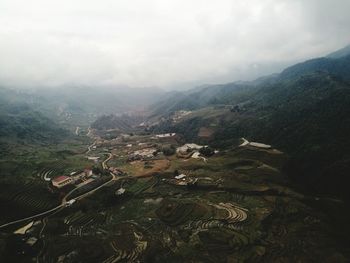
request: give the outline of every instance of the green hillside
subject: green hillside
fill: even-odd
[[[41,113],[35,110],[26,103],[8,99],[8,97],[3,96],[0,100],[0,143],[3,145],[7,144],[7,145],[19,143],[40,143],[38,144],[54,143],[60,140],[64,137],[68,135],[67,131],[63,129],[57,124]]]
[[[289,154],[290,160],[285,168],[287,172],[301,187],[325,194],[337,195],[350,199],[346,186],[350,183],[350,178],[345,174],[350,168],[350,159],[348,153],[350,146],[347,136],[350,132],[350,55],[337,58],[323,58],[307,61],[288,68],[281,73],[252,82],[217,85],[171,97],[165,102],[160,102],[154,109],[155,114],[162,112],[165,119],[159,124],[149,129],[158,132],[175,132],[183,134],[187,139],[200,142],[205,141],[215,146],[230,147],[235,145],[240,137],[245,137],[253,141],[259,141],[273,145]],[[192,110],[192,113],[179,121],[173,122],[172,117],[175,110]],[[212,135],[206,138],[199,136],[202,129],[208,129],[213,131]],[[196,114],[209,107],[205,114]],[[215,109],[218,114],[211,114]]]

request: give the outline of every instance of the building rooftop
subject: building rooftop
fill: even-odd
[[[68,179],[70,179],[70,177],[66,176],[62,175],[64,176],[59,176],[53,179],[52,181],[56,183],[58,183],[64,181]]]

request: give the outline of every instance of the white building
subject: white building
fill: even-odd
[[[61,188],[65,186],[73,183],[73,181],[71,177],[65,176],[61,176],[54,178],[52,181],[53,186],[58,187],[56,188]]]
[[[175,176],[175,180],[176,179],[180,180],[186,177],[186,175],[185,174],[182,174]]]
[[[159,134],[155,136],[158,138],[163,138],[172,137],[176,135],[176,133],[168,133],[164,134]]]
[[[176,152],[178,153],[185,154],[189,151],[195,150],[199,150],[203,148],[205,146],[198,145],[193,143],[189,143],[177,148]]]

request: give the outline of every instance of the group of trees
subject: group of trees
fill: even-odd
[[[175,154],[176,150],[176,147],[172,144],[170,145],[164,146],[159,149],[165,156],[170,156],[174,154]]]

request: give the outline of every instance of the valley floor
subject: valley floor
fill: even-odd
[[[335,221],[330,221],[329,213],[338,213],[336,207],[341,207],[341,201],[306,196],[295,191],[281,171],[287,156],[265,144],[253,143],[245,140],[239,145],[233,145],[226,150],[218,149],[208,156],[202,156],[200,145],[188,144],[186,152],[181,154],[185,143],[175,134],[163,136],[136,134],[131,135],[121,134],[114,138],[105,139],[90,128],[87,132],[77,129],[76,134],[86,134],[83,139],[68,143],[61,149],[52,149],[29,167],[30,175],[17,181],[3,180],[1,184],[0,204],[2,211],[0,218],[0,262],[226,262],[349,262],[349,250]],[[92,171],[89,175],[62,188],[52,187],[52,180],[62,175],[72,178],[84,170]]]

